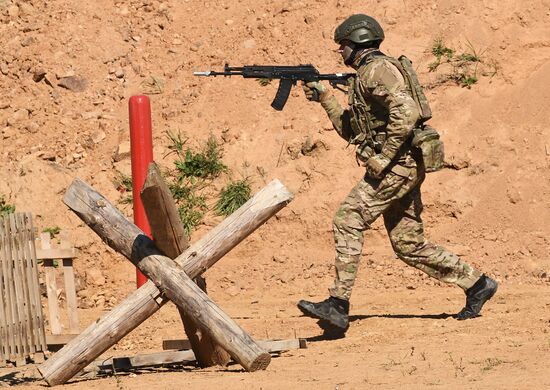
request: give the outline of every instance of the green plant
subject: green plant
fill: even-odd
[[[48,233],[50,234],[50,238],[54,239],[56,235],[60,233],[61,229],[59,226],[51,226],[53,227],[48,227],[44,228],[42,232],[44,233]]]
[[[179,130],[177,134],[167,131],[165,132],[167,137],[171,142],[171,144],[167,147],[171,151],[167,154],[174,153],[181,153],[183,150],[183,146],[187,143],[188,139],[188,138],[183,139],[181,133],[180,134]]]
[[[180,180],[169,184],[169,188],[171,192],[178,209],[179,216],[182,223],[188,236],[190,235],[195,226],[201,223],[207,210],[206,197],[199,193],[199,189],[197,185],[185,180]]]
[[[133,202],[133,198],[132,194],[133,188],[132,177],[121,173],[114,179],[114,184],[117,190],[123,195],[119,202],[121,204],[130,204]]]
[[[266,86],[270,84],[272,80],[273,79],[265,78],[262,78],[258,79],[258,81],[261,87],[262,86]]]
[[[251,193],[250,182],[246,179],[231,182],[225,187],[224,187],[220,193],[219,199],[216,204],[214,209],[216,214],[228,216],[235,211],[250,199]]]
[[[497,358],[488,358],[481,364],[483,364],[481,368],[482,371],[487,371],[491,370],[496,367],[504,363],[504,361]]]
[[[179,175],[185,178],[192,177],[206,179],[210,179],[218,177],[220,174],[228,171],[227,167],[221,160],[222,154],[222,150],[218,142],[212,134],[200,152],[196,152],[190,149],[187,149],[183,158],[175,161],[175,165]],[[177,155],[181,157],[181,152]]]
[[[492,69],[492,73],[484,71],[480,74],[494,76],[497,71],[497,67],[493,61],[486,64],[483,58],[485,51],[479,52],[470,41],[467,41],[467,51],[460,53],[446,45],[442,38],[436,38],[433,43],[430,52],[435,56],[435,61],[429,64],[428,68],[430,72],[434,72],[442,65],[448,65],[451,71],[445,75],[446,79],[454,81],[457,84],[469,88],[478,81],[479,66],[486,66]]]
[[[6,203],[5,199],[3,195],[0,195],[0,216],[5,216],[9,214],[14,213],[16,208],[15,205],[10,204]]]

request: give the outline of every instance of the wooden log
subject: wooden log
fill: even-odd
[[[190,246],[183,225],[181,222],[175,202],[168,187],[164,181],[160,172],[155,163],[151,163],[148,168],[148,174],[140,194],[156,247],[169,258],[174,259]],[[231,358],[227,352],[211,339],[207,332],[202,331],[196,324],[193,318],[178,306],[181,319],[195,355],[199,366],[206,367],[217,365],[227,366]],[[206,282],[201,276],[196,276],[195,281],[206,294]]]
[[[104,316],[95,322],[51,358],[38,368],[48,384],[53,385],[61,384],[67,381],[132,330],[153,314],[167,301],[153,283],[148,282]],[[276,179],[259,192],[243,206],[174,260],[191,277],[195,277],[205,271],[241,241],[292,200],[292,194]],[[80,200],[73,195],[66,196],[65,202],[105,240],[114,245],[118,251],[127,257],[131,257],[133,241],[139,235],[144,233],[120,214],[113,232],[111,223],[100,216],[91,213],[92,208],[104,208],[110,211],[114,208],[100,196],[95,195],[90,199],[90,193]],[[77,179],[71,187],[86,185]],[[227,235],[228,230],[234,234]]]
[[[139,234],[134,237],[129,259],[137,267],[173,302],[192,316],[193,320],[230,354],[232,358],[242,365],[248,372],[266,368],[270,360],[270,355],[257,345],[251,337],[210,299],[173,260],[163,255],[155,246],[152,240],[144,234]],[[103,239],[107,238],[111,239],[119,226],[118,220],[122,219],[126,220],[115,207],[96,206],[96,197],[101,197],[104,204],[108,201],[83,182],[74,182],[66,193],[65,200],[68,205],[77,204],[84,199],[91,209],[84,220],[94,218],[96,223],[99,216],[106,221]],[[111,247],[117,251],[118,245],[112,242]]]

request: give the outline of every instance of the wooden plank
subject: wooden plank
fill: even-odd
[[[80,332],[79,327],[79,321],[77,307],[77,299],[75,285],[75,281],[73,265],[73,259],[62,259],[63,267],[65,290],[66,297],[67,303],[67,308],[69,323],[69,332],[72,333],[77,334]]]
[[[79,335],[77,334],[59,334],[55,335],[46,335],[46,342],[48,346],[53,345],[64,345],[68,343],[76,337]]]
[[[30,327],[28,323],[27,307],[26,303],[27,299],[25,288],[25,273],[23,267],[22,254],[19,230],[18,217],[19,213],[10,213],[10,219],[12,242],[12,255],[14,262],[14,267],[15,283],[17,299],[17,307],[21,337],[21,342],[19,345],[19,355],[20,361],[26,360],[26,356],[30,356],[29,339]]]
[[[54,265],[54,260],[50,259],[45,259],[43,264],[46,278],[46,282],[48,306],[50,329],[52,334],[62,334],[62,329],[59,311],[57,292],[57,283],[56,279],[57,271]],[[42,249],[51,249],[50,233],[41,233],[40,238]]]
[[[33,289],[33,297],[35,306],[37,309],[35,313],[38,325],[38,334],[40,349],[42,352],[47,350],[45,334],[45,324],[42,309],[42,303],[40,291],[40,286],[38,272],[38,268],[35,243],[36,243],[35,230],[33,226],[32,217],[31,213],[27,213],[27,220],[30,236],[28,241],[30,250],[31,262],[31,270],[33,281],[32,285]]]
[[[73,263],[73,258],[62,259],[63,265],[63,269],[65,289],[65,294],[66,298],[69,323],[69,333],[77,334],[80,332],[79,327],[79,323],[77,307],[77,301]],[[71,246],[67,232],[63,231],[60,234],[60,249],[71,249],[70,246]]]
[[[26,308],[25,312],[27,325],[27,341],[29,348],[29,354],[34,354],[37,350],[36,346],[35,333],[36,324],[34,321],[33,314],[35,309],[31,295],[32,281],[30,277],[31,268],[30,263],[30,255],[28,247],[28,242],[29,238],[26,226],[26,213],[16,213],[16,220],[18,228],[18,235],[20,259],[22,265],[23,275],[22,274]]]
[[[196,361],[195,356],[192,350],[188,350],[184,351],[172,351],[139,355],[128,357],[117,357],[104,360],[96,360],[84,368],[82,372],[84,374],[92,372],[107,374],[119,371],[125,371],[138,368],[151,367],[167,364],[181,364],[192,363]]]
[[[3,217],[0,217],[0,365],[4,366],[9,356],[8,322],[7,321],[7,295],[5,289],[4,277],[6,261],[6,254],[4,236]]]
[[[33,339],[33,327],[31,323],[32,317],[28,282],[27,277],[27,264],[25,250],[25,242],[24,213],[14,213],[14,225],[17,232],[15,236],[17,251],[18,255],[16,261],[18,265],[19,274],[21,282],[22,294],[22,300],[20,310],[20,316],[22,319],[22,323],[24,326],[24,343],[23,348],[25,357],[30,357],[35,351]]]
[[[64,383],[158,310],[167,300],[162,295],[160,291],[152,282],[148,282],[133,293],[111,311],[96,321],[62,349],[37,368],[50,386]],[[277,180],[266,186],[244,205],[174,260],[191,278],[201,274],[213,265],[230,250],[290,202],[294,196]],[[120,214],[120,218],[117,231],[111,234],[110,241],[118,243],[120,252],[126,256],[131,256],[133,244],[137,236],[145,234]],[[101,197],[94,197],[70,207],[84,220],[88,220],[86,216],[89,210],[88,201],[98,206],[113,207]],[[96,224],[89,221],[94,230],[101,231],[106,223],[99,215],[95,217]],[[230,236],[220,234],[227,229],[239,232]]]
[[[9,358],[12,362],[17,360],[21,343],[21,336],[19,319],[18,314],[16,288],[15,286],[16,282],[16,277],[14,268],[13,253],[13,244],[11,236],[11,229],[9,216],[4,217],[4,227],[6,235],[6,243],[7,253],[6,251],[8,268],[7,272],[8,280],[9,295],[8,299],[11,313],[9,321],[10,323],[9,331],[10,337],[10,354]]]
[[[114,367],[114,371],[120,371],[171,364],[189,364],[194,362],[196,358],[192,350],[187,349],[176,351],[167,351],[155,353],[135,355],[130,357],[117,357],[104,360],[98,360],[86,367],[83,371],[84,373],[95,372],[112,373]],[[290,350],[307,348],[306,339],[289,339],[287,340],[260,340],[257,342],[265,348],[269,353],[276,353]],[[171,346],[185,346],[190,347],[191,343],[187,340],[167,340]]]
[[[288,339],[286,340],[257,340],[257,343],[264,349],[269,352],[280,352],[288,350],[298,349],[302,349],[307,347],[306,339]],[[172,340],[163,340],[162,347],[163,345],[163,350],[183,350],[190,349],[191,345],[190,341],[185,339],[176,339]]]
[[[19,227],[21,240],[20,240],[24,263],[25,275],[24,275],[26,283],[25,286],[27,293],[28,316],[31,332],[29,341],[31,354],[43,350],[40,341],[40,324],[36,313],[39,309],[41,312],[41,306],[37,306],[35,296],[35,281],[33,275],[33,265],[30,244],[34,241],[29,225],[30,213],[19,213]]]
[[[37,259],[72,259],[78,256],[78,251],[74,248],[50,248],[46,249],[42,248],[36,248],[36,253]]]
[[[140,195],[147,217],[155,244],[160,251],[173,260],[190,246],[174,200],[168,187],[164,181],[160,172],[155,163],[149,163],[148,173],[142,189]],[[178,307],[179,312],[185,331],[191,343],[191,348],[195,354],[199,366],[206,367],[217,365],[226,366],[232,357],[213,340],[208,334],[197,327],[193,318]],[[197,276],[194,281],[206,294],[206,282],[201,276]]]

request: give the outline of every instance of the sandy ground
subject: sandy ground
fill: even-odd
[[[130,159],[122,153],[128,145],[127,100],[134,93],[149,93],[153,110],[155,158],[164,169],[172,165],[166,131],[181,131],[195,147],[212,134],[223,142],[224,160],[233,172],[212,184],[218,190],[231,178],[251,177],[254,192],[276,177],[296,195],[292,202],[205,274],[212,298],[256,338],[308,338],[308,349],[286,352],[274,359],[266,371],[246,374],[236,364],[227,368],[158,370],[70,383],[66,388],[275,388],[361,389],[366,388],[473,388],[541,389],[550,387],[550,299],[550,169],[550,147],[547,108],[550,102],[550,2],[466,1],[393,0],[387,1],[209,1],[152,1],[0,0],[0,194],[19,211],[32,211],[38,229],[57,226],[69,233],[80,254],[76,264],[81,323],[83,328],[134,290],[134,271],[128,262],[106,246],[62,204],[63,193],[75,176],[86,180],[131,218],[131,208],[117,203],[123,196],[113,182],[120,173],[130,173]],[[462,308],[464,298],[460,290],[433,281],[395,259],[379,221],[367,234],[361,270],[351,302],[352,324],[345,339],[327,340],[314,321],[301,316],[294,304],[300,299],[325,299],[332,277],[333,245],[330,227],[335,208],[362,175],[350,148],[335,134],[320,107],[305,100],[299,88],[294,89],[283,113],[269,107],[277,85],[260,88],[255,81],[236,78],[198,79],[191,72],[232,65],[313,63],[323,72],[345,71],[332,40],[333,28],[349,14],[367,12],[380,20],[387,37],[382,48],[390,55],[407,54],[413,61],[435,112],[431,123],[441,131],[451,168],[429,175],[423,186],[424,220],[429,239],[448,247],[500,282],[500,290],[478,319],[459,323],[450,316]],[[160,351],[162,339],[183,337],[175,307],[166,307],[107,352],[104,357]],[[468,89],[447,80],[451,70],[444,66],[430,73],[427,66],[435,60],[429,49],[437,37],[459,51],[474,51],[484,60],[477,70],[478,82]],[[0,367],[0,386],[44,388],[33,365],[21,370]],[[210,214],[190,239],[194,242],[221,220]],[[85,79],[82,90],[69,90],[58,86],[65,76]],[[300,153],[302,145],[313,142],[319,146],[311,153]]]

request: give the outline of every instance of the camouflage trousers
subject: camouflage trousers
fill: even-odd
[[[414,167],[398,174],[391,170],[382,180],[365,177],[355,186],[340,206],[333,221],[333,227],[336,250],[336,259],[335,263],[336,273],[334,284],[329,290],[331,296],[348,300],[351,294],[359,265],[363,244],[363,233],[381,214],[393,248],[398,257],[406,263],[441,281],[458,285],[465,290],[471,287],[480,277],[481,273],[452,253],[426,240],[421,217],[422,207],[420,187],[425,175],[423,169]]]

